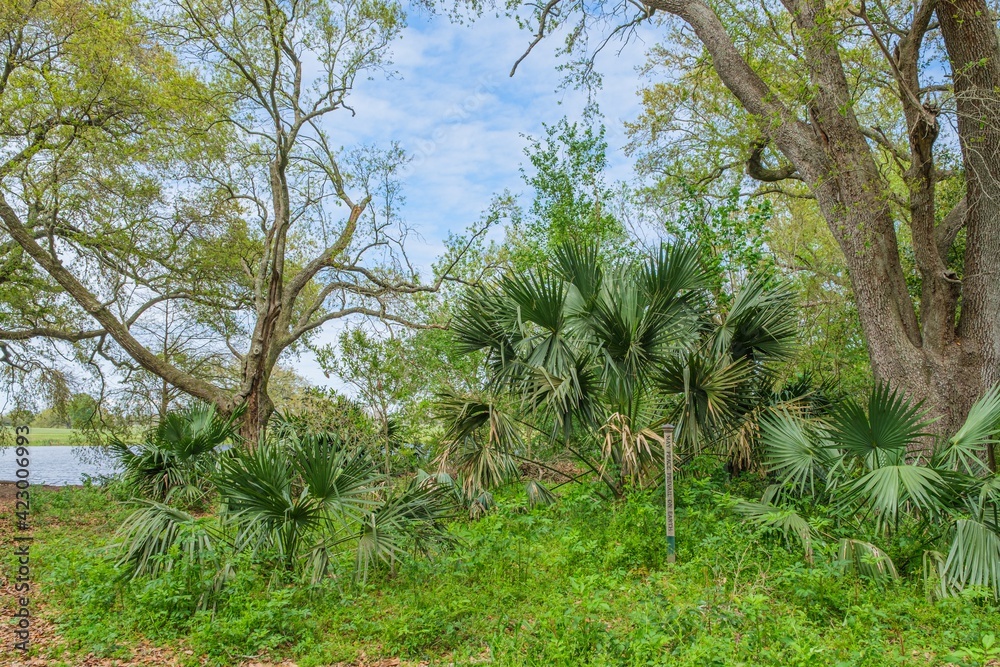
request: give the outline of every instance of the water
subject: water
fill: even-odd
[[[69,446],[39,446],[29,448],[29,479],[32,484],[40,484],[60,486],[82,484],[85,476],[111,475],[115,470],[113,464],[103,457],[98,461],[89,460],[98,457],[88,456],[85,460],[73,451],[81,448]],[[17,458],[14,447],[2,447],[0,451],[0,481],[11,481],[16,479]]]

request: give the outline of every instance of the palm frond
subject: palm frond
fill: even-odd
[[[558,498],[544,485],[540,482],[536,480],[529,480],[526,484],[525,488],[529,507],[548,506],[557,502]]]
[[[947,507],[951,494],[951,481],[940,471],[925,466],[905,465],[888,465],[873,469],[858,479],[845,485],[840,493],[841,504],[857,503],[872,510],[877,524],[883,530],[897,525],[906,504],[931,516],[942,513]]]
[[[970,409],[966,420],[957,432],[947,440],[940,453],[943,464],[954,470],[977,476],[988,474],[986,449],[1000,443],[1000,384],[989,389]]]
[[[410,546],[423,552],[432,546],[450,540],[443,520],[454,516],[454,505],[450,502],[446,489],[436,485],[423,485],[413,480],[401,489],[393,489],[379,506],[365,515],[360,522],[360,529],[357,539],[355,575],[364,579],[372,566],[378,561],[392,563],[400,558]]]
[[[943,568],[941,586],[942,593],[949,594],[960,592],[970,586],[979,586],[991,589],[995,598],[1000,599],[1000,535],[984,523],[967,519],[960,519],[955,522],[953,539]]]
[[[305,487],[311,497],[327,510],[342,515],[355,516],[373,503],[370,495],[372,486],[380,477],[375,474],[373,464],[366,452],[360,448],[351,449],[333,434],[311,434],[297,440],[294,449],[295,461]]]
[[[660,388],[666,393],[680,396],[682,400],[676,420],[676,436],[678,443],[697,451],[705,444],[705,440],[711,437],[713,431],[724,430],[726,424],[739,412],[743,398],[740,391],[750,372],[744,359],[733,362],[726,358],[711,358],[693,351],[685,355],[676,357],[664,365],[658,380]]]
[[[134,578],[142,576],[156,576],[165,570],[169,570],[178,560],[171,554],[175,548],[192,563],[202,563],[213,550],[213,542],[204,520],[199,520],[187,512],[158,502],[142,500],[137,502],[138,507],[123,523],[117,532],[118,544],[122,552],[117,565],[123,568]]]
[[[700,252],[694,244],[661,244],[657,252],[646,260],[641,271],[641,282],[644,290],[656,302],[662,303],[694,291],[704,289],[708,283],[707,275],[702,265]]]
[[[778,475],[782,485],[800,494],[807,492],[815,494],[817,477],[824,477],[832,463],[833,456],[831,450],[805,420],[794,416],[785,411],[766,414],[760,421],[762,442],[767,470]]]
[[[598,246],[594,243],[563,243],[554,252],[554,266],[557,274],[573,288],[574,293],[571,297],[571,309],[575,314],[584,315],[589,311],[601,289],[603,284],[604,272],[600,259]]]
[[[518,320],[522,324],[531,323],[551,334],[559,333],[563,329],[566,319],[565,308],[569,284],[556,273],[543,270],[532,270],[521,274],[507,274],[500,278],[498,285],[501,292],[515,308]]]
[[[614,463],[618,469],[622,482],[638,483],[646,471],[655,464],[658,469],[662,465],[663,436],[647,428],[634,428],[632,421],[625,415],[616,412],[610,416],[599,432],[602,452],[602,469],[610,463]]]
[[[795,539],[800,544],[807,562],[812,562],[813,557],[812,540],[815,533],[807,520],[790,508],[782,508],[769,503],[761,502],[739,501],[734,510],[759,526],[777,531],[787,540]]]
[[[859,576],[876,582],[883,583],[898,579],[899,575],[894,564],[888,555],[873,544],[859,540],[846,538],[841,540],[838,552],[838,557],[845,571],[853,572]]]
[[[110,450],[122,470],[124,482],[140,496],[157,501],[182,498],[188,502],[194,502],[201,498],[207,490],[210,474],[220,448],[228,443],[237,444],[242,441],[237,432],[236,422],[246,409],[243,405],[225,417],[219,416],[214,405],[196,404],[184,411],[166,415],[155,428],[149,431],[139,443],[133,445],[117,438],[112,438]]]
[[[924,429],[930,424],[921,403],[913,404],[901,393],[881,383],[870,395],[867,412],[853,399],[845,400],[835,412],[831,421],[831,439],[849,455],[864,461],[868,469],[903,463],[909,446],[928,434]]]
[[[761,273],[751,276],[741,285],[729,310],[724,316],[720,325],[713,334],[712,347],[714,355],[754,361],[776,361],[786,358],[792,350],[798,333],[798,325],[794,293],[787,285],[777,284]]]
[[[468,488],[489,489],[516,478],[519,474],[516,461],[511,454],[520,451],[523,445],[514,419],[496,405],[495,401],[460,396],[453,394],[440,395],[436,407],[436,416],[449,425],[446,437],[447,445],[441,457],[441,463],[449,463],[462,473]]]

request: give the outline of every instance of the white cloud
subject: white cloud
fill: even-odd
[[[414,263],[425,271],[441,252],[448,232],[459,232],[478,218],[496,192],[523,189],[518,167],[524,160],[525,135],[541,135],[543,123],[554,123],[564,115],[574,119],[580,116],[587,99],[581,91],[559,90],[562,78],[554,51],[563,41],[559,34],[541,44],[521,63],[514,78],[508,77],[511,67],[529,43],[529,35],[507,18],[484,17],[468,27],[452,23],[444,17],[415,13],[394,49],[395,77],[359,81],[350,102],[358,115],[337,114],[326,125],[338,144],[372,143],[386,145],[397,140],[414,158],[403,182],[406,201],[402,214],[417,235],[409,250]],[[618,52],[613,43],[599,57],[597,65],[605,83],[596,98],[606,118],[611,178],[625,180],[632,176],[632,167],[621,151],[626,141],[621,124],[639,113],[637,66],[644,63],[646,44],[633,41]],[[297,369],[313,382],[328,383],[304,356]],[[321,335],[325,341],[334,339],[334,326]],[[652,28],[639,33],[649,38]]]

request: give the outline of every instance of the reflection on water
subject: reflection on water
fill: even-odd
[[[114,472],[114,465],[105,458],[92,455],[81,457],[77,451],[82,448],[68,446],[43,446],[29,447],[29,461],[30,481],[34,484],[59,485],[83,484],[84,476],[108,475]],[[0,481],[11,481],[16,479],[15,472],[17,468],[15,447],[2,447],[0,451]]]

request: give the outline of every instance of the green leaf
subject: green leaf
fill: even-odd
[[[807,520],[793,510],[787,508],[783,508],[767,503],[740,501],[735,505],[735,510],[755,524],[776,530],[782,534],[786,540],[793,538],[797,539],[803,550],[806,559],[811,563],[813,554],[812,547],[812,540],[814,532]]]
[[[947,593],[958,593],[970,586],[982,586],[992,590],[995,598],[1000,599],[1000,536],[984,523],[966,519],[960,519],[955,522],[954,535],[944,567],[943,591]]]
[[[846,485],[841,491],[840,500],[842,504],[857,503],[874,510],[876,523],[883,529],[893,527],[899,519],[905,505],[910,505],[929,514],[933,515],[944,511],[951,496],[951,484],[940,472],[930,468],[911,465],[889,465],[872,470],[860,478]]]
[[[986,448],[996,445],[1000,440],[1000,384],[989,389],[971,408],[965,421],[958,431],[946,443],[940,453],[943,463],[952,469],[972,475],[980,476],[989,472],[986,463]]]
[[[845,570],[853,572],[862,577],[881,583],[898,579],[899,575],[891,559],[881,549],[870,543],[859,540],[845,538],[841,540],[838,555]]]
[[[867,413],[854,399],[848,399],[836,410],[832,420],[831,437],[837,447],[844,449],[847,454],[862,460],[869,469],[902,463],[910,446],[920,438],[928,435],[924,430],[929,423],[925,418],[926,412],[920,403],[912,405],[904,395],[881,383],[870,395]]]
[[[761,421],[761,442],[765,450],[764,457],[768,471],[778,475],[782,485],[790,488],[800,494],[807,492],[815,493],[815,481],[818,476],[824,476],[833,462],[833,456],[829,447],[823,443],[807,422],[786,412],[787,411],[766,414]]]

